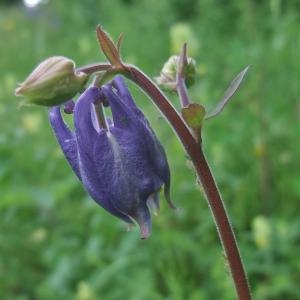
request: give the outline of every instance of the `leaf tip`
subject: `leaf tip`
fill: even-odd
[[[118,45],[116,46],[113,41],[108,34],[103,29],[101,25],[97,25],[96,29],[96,33],[99,44],[102,51],[108,60],[113,66],[121,68],[123,67],[123,65],[120,57],[118,48],[120,47],[121,41],[119,38]]]

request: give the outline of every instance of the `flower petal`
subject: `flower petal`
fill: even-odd
[[[167,201],[169,205],[173,210],[177,207],[172,203],[170,195],[170,171],[166,155],[164,149],[159,141],[156,137],[153,131],[149,126],[145,126],[145,127],[149,134],[145,134],[145,143],[147,144],[148,154],[149,160],[151,161],[151,165],[154,171],[157,175],[164,183],[164,194]]]
[[[147,238],[151,231],[151,217],[146,202],[146,200],[155,187],[155,174],[151,174],[151,169],[143,161],[143,157],[139,157],[139,150],[138,145],[134,143],[135,154],[132,147],[128,149],[124,144],[124,140],[132,146],[133,138],[127,131],[116,128],[112,128],[111,132],[107,134],[107,140],[95,144],[94,154],[96,169],[100,177],[102,173],[102,183],[98,182],[98,189],[101,186],[103,192],[110,199],[110,203],[119,211],[133,219],[139,224],[142,238]],[[163,182],[159,181],[158,186],[160,187]]]
[[[133,172],[137,174],[138,178],[143,178],[139,181],[143,181],[145,176],[143,176],[139,170],[147,170],[148,172],[153,171],[149,175],[156,183],[152,190],[148,192],[147,196],[158,189],[164,184],[164,192],[166,200],[171,208],[175,208],[175,207],[170,198],[170,171],[165,152],[163,148],[142,112],[136,106],[123,80],[119,75],[114,80],[113,84],[117,89],[117,93],[113,91],[112,86],[108,85],[102,89],[110,105],[112,112],[114,124],[114,127],[129,131],[128,133],[122,132],[118,135],[117,139],[123,147],[125,153],[135,152],[128,156],[137,157],[134,159],[126,159],[128,163],[139,161],[140,168],[135,167]],[[140,165],[143,160],[143,166]],[[128,168],[132,170],[134,168]]]
[[[139,208],[137,212],[137,216],[135,218],[137,222],[139,225],[141,233],[141,239],[145,239],[149,237],[151,233],[151,216],[148,208],[145,203],[145,205]]]
[[[122,128],[128,128],[131,124],[136,119],[136,115],[135,114],[132,110],[116,92],[112,90],[111,86],[107,85],[102,88],[102,90],[111,108],[112,115],[113,119],[113,123],[115,127]]]
[[[64,121],[61,114],[60,107],[56,106],[49,109],[49,119],[54,132],[57,139],[65,156],[78,178],[81,179],[78,162],[77,145],[75,137],[73,132],[72,132]]]
[[[116,94],[117,94],[124,105],[130,109],[136,114],[135,118],[139,118],[143,121],[147,121],[144,115],[138,108],[135,103],[135,102],[130,93],[128,89],[122,76],[118,75],[114,79],[111,83],[112,87],[116,89]]]
[[[147,205],[151,211],[152,213],[153,211],[154,215],[158,215],[160,208],[159,198],[159,194],[160,193],[156,192],[152,194],[147,198]]]
[[[130,99],[129,103],[135,107],[136,107],[135,103],[134,102],[122,76],[118,75],[119,76],[115,76],[112,82],[113,87],[117,89],[118,95],[123,99]]]
[[[93,124],[91,113],[92,114],[91,106],[93,102],[95,102],[100,96],[100,92],[98,88],[94,87],[90,87],[81,95],[75,105],[74,114],[74,123],[78,145],[84,145],[87,150],[89,149],[89,145],[93,144],[98,135],[98,133]]]
[[[118,180],[115,178],[117,166],[115,162],[113,147],[108,137],[108,132],[101,128],[98,133],[94,127],[91,114],[92,112],[92,103],[98,99],[100,91],[96,88],[89,88],[81,96],[75,105],[74,116],[75,133],[77,139],[79,158],[79,166],[83,184],[90,195],[95,201],[112,214],[120,218],[128,223],[132,223],[132,220],[126,215],[116,208],[112,200],[115,196],[115,190],[118,190]]]

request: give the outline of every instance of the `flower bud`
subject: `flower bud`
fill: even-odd
[[[176,90],[176,77],[178,69],[178,64],[180,56],[178,56],[172,55],[164,65],[161,72],[159,77],[156,78],[157,83],[167,90],[172,90],[172,91]],[[186,86],[189,87],[194,84],[195,80],[196,70],[196,63],[194,59],[190,57],[187,58],[187,63],[184,68],[184,75]]]
[[[88,79],[88,75],[82,72],[76,72],[75,67],[75,63],[71,60],[65,57],[59,56],[51,57],[40,63],[20,86],[15,91],[15,95],[25,97],[23,104],[33,104],[47,106],[54,106],[63,103],[71,98],[83,88]]]

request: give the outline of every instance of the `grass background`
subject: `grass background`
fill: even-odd
[[[125,61],[135,64],[151,76],[156,76],[169,56],[178,52],[181,43],[187,40],[190,52],[197,61],[197,83],[190,91],[193,101],[212,109],[233,77],[249,63],[252,67],[242,87],[231,103],[218,118],[207,122],[204,127],[204,147],[233,223],[255,299],[299,299],[300,261],[298,253],[300,241],[299,220],[300,176],[299,134],[300,130],[300,59],[300,6],[298,1],[264,0],[227,1],[189,0],[125,0],[49,1],[33,9],[26,8],[21,1],[2,1],[0,5],[0,255],[0,294],[2,300],[62,299],[92,300],[96,299],[171,300],[234,299],[233,287],[206,201],[196,185],[195,177],[176,138],[157,110],[135,86],[130,86],[138,104],[146,114],[166,149],[172,172],[172,196],[179,209],[178,213],[171,212],[163,200],[161,214],[154,218],[152,236],[146,241],[140,241],[137,227],[129,233],[121,222],[107,214],[88,197],[65,161],[55,140],[47,119],[47,111],[39,107],[28,107],[18,110],[18,101],[13,94],[14,89],[42,59],[54,55],[62,55],[75,59],[77,66],[104,60],[95,38],[95,25],[102,24],[115,40],[121,31],[125,34],[122,52]],[[178,107],[178,100],[171,95],[174,105]]]

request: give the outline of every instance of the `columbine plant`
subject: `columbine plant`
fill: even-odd
[[[170,199],[170,172],[165,152],[142,112],[136,105],[120,74],[137,84],[146,93],[167,119],[173,128],[194,165],[199,181],[202,185],[212,213],[229,265],[238,299],[251,300],[251,293],[232,228],[219,192],[203,152],[201,134],[203,122],[219,114],[237,90],[248,70],[248,67],[236,76],[215,109],[208,114],[201,104],[190,102],[187,87],[194,82],[195,68],[195,61],[187,56],[187,46],[183,45],[181,56],[172,56],[165,65],[156,81],[163,87],[177,92],[182,106],[180,113],[176,110],[161,89],[146,75],[135,66],[124,63],[120,56],[121,36],[116,45],[98,25],[97,36],[101,49],[109,62],[90,65],[75,69],[75,65],[70,59],[62,57],[53,57],[42,62],[16,90],[16,95],[25,97],[23,104],[33,104],[49,106],[49,119],[59,144],[68,162],[90,196],[108,212],[131,225],[135,222],[139,224],[142,238],[147,238],[151,230],[151,220],[149,207],[156,211],[159,207],[159,191],[163,186],[165,197],[171,207],[175,208]],[[73,114],[74,130],[70,130],[62,117],[62,105],[64,113]],[[111,108],[112,120],[105,117],[104,106]],[[76,102],[70,99],[83,90]],[[86,85],[90,77],[94,78],[91,84]]]

